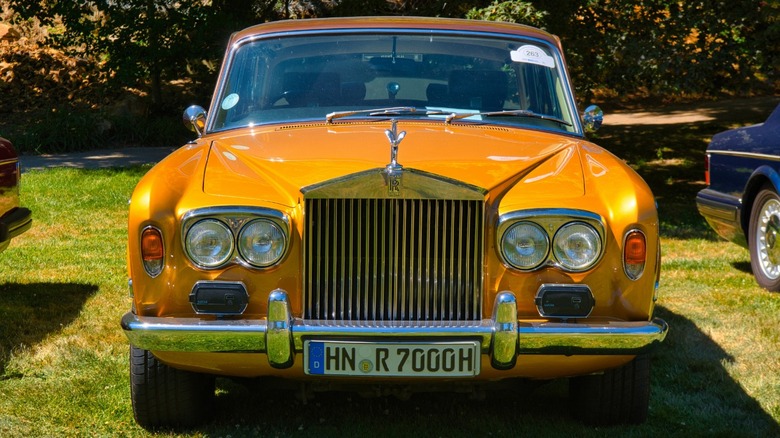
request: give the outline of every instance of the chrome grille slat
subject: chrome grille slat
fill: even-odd
[[[304,289],[304,318],[314,320],[347,321],[464,321],[481,319],[482,261],[484,247],[483,236],[483,201],[471,200],[409,199],[337,199],[318,198],[305,200],[304,256],[305,266]]]

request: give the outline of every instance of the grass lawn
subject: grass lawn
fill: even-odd
[[[662,222],[663,270],[657,314],[671,324],[668,340],[654,353],[651,405],[648,421],[644,425],[596,429],[583,426],[568,416],[566,383],[558,381],[538,387],[513,384],[478,399],[465,394],[421,394],[404,401],[392,397],[364,398],[352,393],[324,393],[303,404],[293,391],[283,390],[266,381],[242,382],[219,380],[215,420],[185,436],[494,436],[780,436],[780,295],[757,288],[751,274],[747,250],[717,239],[696,212],[693,195],[703,187],[703,150],[713,133],[735,126],[762,121],[773,107],[771,100],[760,100],[749,110],[712,112],[712,119],[682,124],[604,126],[595,140],[628,161],[648,180],[657,195]],[[34,226],[0,255],[0,436],[144,436],[149,434],[135,425],[129,399],[127,341],[119,326],[119,318],[129,307],[125,258],[127,200],[135,184],[148,167],[107,170],[52,169],[27,172],[23,178],[23,203],[34,211]]]

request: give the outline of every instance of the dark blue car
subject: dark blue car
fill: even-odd
[[[780,291],[780,181],[780,105],[778,105],[766,121],[761,124],[725,131],[714,136],[707,149],[707,165],[706,178],[708,187],[699,192],[696,199],[698,210],[717,233],[728,240],[749,248],[752,270],[759,285],[771,291]]]

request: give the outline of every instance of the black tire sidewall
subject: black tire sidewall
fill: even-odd
[[[620,367],[604,371],[602,374],[574,377],[570,379],[570,397],[571,409],[573,416],[588,425],[599,426],[609,426],[621,424],[641,424],[646,420],[649,408],[650,390],[650,359],[648,355],[642,353],[630,362]]]
[[[131,399],[135,419],[138,424],[148,430],[189,428],[209,420],[213,410],[215,383],[214,376],[175,369],[161,362],[149,351],[130,346],[130,373]]]

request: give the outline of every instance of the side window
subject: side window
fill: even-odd
[[[219,128],[228,127],[245,118],[251,113],[259,110],[262,102],[262,87],[267,77],[265,73],[266,65],[266,58],[258,54],[251,46],[247,46],[235,56],[222,99],[218,104],[217,111],[217,120],[215,126]]]
[[[556,92],[556,79],[553,74],[554,70],[543,66],[528,64],[521,64],[519,70],[520,90],[521,94],[519,100],[522,109],[526,109],[541,114],[554,116],[559,118],[563,116],[561,109],[558,104]]]

